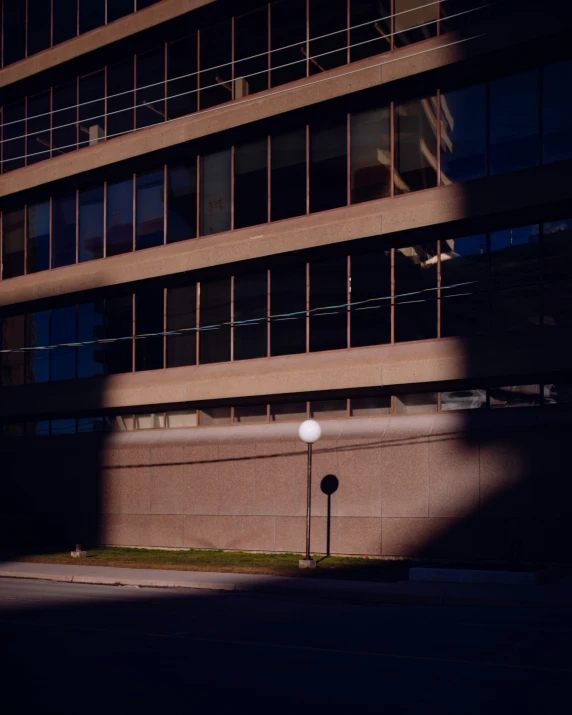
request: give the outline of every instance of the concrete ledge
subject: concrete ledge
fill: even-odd
[[[543,572],[517,572],[494,570],[460,569],[415,567],[409,569],[409,581],[418,582],[457,583],[478,584],[496,584],[530,586],[543,582]]]

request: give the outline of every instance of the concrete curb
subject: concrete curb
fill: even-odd
[[[108,578],[100,576],[54,574],[43,572],[17,572],[0,569],[0,578],[13,578],[96,585],[222,591],[232,591],[289,596],[298,596],[341,600],[347,602],[366,604],[376,603],[385,604],[464,606],[522,607],[557,609],[572,609],[572,604],[568,601],[535,601],[523,599],[516,600],[475,597],[443,596],[426,594],[390,593],[377,593],[366,590],[357,592],[354,588],[342,589],[333,589],[324,584],[309,583],[304,585],[298,584],[279,585],[242,582],[222,582],[157,580],[138,578]]]

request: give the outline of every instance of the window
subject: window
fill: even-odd
[[[396,136],[394,181],[396,194],[406,193],[412,191],[435,187],[437,182],[436,109],[436,99],[433,97],[424,99],[410,101],[396,106],[395,113],[395,136]]]
[[[47,91],[29,98],[27,104],[27,115],[28,119],[26,132],[27,136],[26,151],[26,161],[28,165],[50,158],[50,147],[51,149],[50,133],[51,91]]]
[[[51,0],[28,0],[27,14],[28,28],[28,39],[27,52],[28,56],[35,54],[50,47],[51,41]]]
[[[50,310],[26,314],[26,339],[25,343],[26,347],[44,347],[50,344]],[[26,377],[26,384],[32,384],[48,382],[50,377],[50,352],[45,350],[35,350],[25,353]]]
[[[105,92],[105,73],[104,70],[79,78],[79,147],[94,146],[105,139],[105,104],[104,100]]]
[[[380,416],[390,414],[391,410],[391,396],[350,398],[350,417],[365,417]]]
[[[104,300],[78,304],[78,342],[85,342],[99,340],[105,338],[104,325]],[[101,343],[94,343],[89,345],[83,345],[78,348],[78,377],[85,378],[103,374],[105,361],[105,345]]]
[[[178,428],[193,427],[197,426],[197,410],[182,410],[178,411],[166,412],[166,426],[169,428]]]
[[[345,122],[330,126],[325,125],[318,129],[312,129],[310,141],[310,212],[317,212],[347,205],[347,128]]]
[[[517,386],[507,386],[489,389],[490,399],[490,405],[491,409],[496,409],[510,407],[532,407],[540,405],[541,399],[539,385],[521,385]]]
[[[231,63],[232,59],[232,26],[231,21],[200,31],[200,109],[204,109],[233,100],[232,71]]]
[[[318,419],[346,418],[348,415],[347,399],[335,399],[333,400],[312,401],[310,404],[310,413],[312,418]]]
[[[310,74],[317,74],[347,63],[347,47],[348,43],[347,20],[347,0],[309,0]]]
[[[127,338],[133,335],[133,324],[132,295],[128,295],[105,299],[105,338],[124,338],[121,341],[105,344],[107,368],[107,374],[114,374],[132,371],[132,357],[133,341]]]
[[[390,112],[388,107],[385,107],[351,115],[351,136],[350,140],[351,152],[351,200],[353,204],[390,196],[391,190]]]
[[[437,21],[437,3],[432,0],[395,0],[394,4],[395,20],[395,46],[405,45],[420,41],[432,37],[436,35]]]
[[[165,54],[164,45],[147,53],[136,56],[137,73],[136,114],[136,124],[138,128],[150,126],[165,121]]]
[[[490,120],[490,165],[492,174],[498,174],[536,166],[539,160],[538,131],[538,69],[494,80],[490,85],[490,103],[491,107]]]
[[[79,192],[79,216],[78,239],[78,255],[79,263],[103,257],[104,227],[104,192],[103,187],[96,188]]]
[[[562,91],[566,87],[570,87],[572,83],[572,61],[568,61],[554,64],[543,68],[542,86],[543,90],[542,100],[543,116],[543,162],[549,162],[572,158],[572,100],[568,91]]]
[[[26,58],[26,3],[21,0],[15,2],[11,1],[4,3],[3,27],[4,31],[4,67]]]
[[[306,213],[306,130],[302,129],[297,131],[272,137],[271,146],[271,160],[272,164],[271,183],[271,220],[275,221],[301,215]]]
[[[34,422],[26,422],[26,434],[32,436],[49,436],[50,432],[50,420],[41,420]]]
[[[77,316],[76,305],[52,310],[51,321],[51,343],[55,345],[77,342]],[[77,347],[59,347],[51,352],[51,377],[52,381],[76,379],[77,374]]]
[[[83,433],[104,432],[109,431],[109,418],[103,416],[99,417],[83,417],[78,419],[78,433]]]
[[[136,181],[136,250],[162,245],[164,241],[164,169],[156,171],[138,175]]]
[[[555,404],[568,404],[572,403],[572,385],[564,383],[557,383],[555,384],[544,385],[544,404],[550,405]]]
[[[208,426],[230,424],[231,420],[231,407],[206,407],[199,410],[199,422],[201,426],[210,425]]]
[[[268,222],[268,143],[265,139],[259,141],[236,147],[234,164],[235,174],[234,197],[234,228],[240,228]]]
[[[306,0],[283,0],[270,5],[271,15],[271,64],[272,68],[271,79],[271,86],[276,86],[297,80],[306,76],[307,72],[307,51]]]
[[[50,253],[50,202],[45,203],[29,205],[27,209],[28,213],[27,220],[27,230],[26,273],[32,273],[49,269]]]
[[[208,155],[201,158],[201,235],[208,235],[230,230],[231,226],[231,154],[229,149],[218,153]]]
[[[52,155],[57,156],[77,149],[78,138],[77,113],[77,84],[75,82],[53,88],[52,103],[53,108],[52,117],[53,126],[52,133]]]
[[[108,0],[107,5],[107,21],[108,23],[134,12],[134,0]]]
[[[310,343],[310,351],[318,351],[339,349],[348,347],[347,332],[347,300],[348,291],[347,258],[342,258],[319,261],[313,261],[310,266]]]
[[[485,14],[481,10],[490,6],[487,0],[448,0],[445,2],[441,2],[439,6],[440,24],[440,33],[442,34],[459,30],[469,27],[475,22],[482,23],[485,19]],[[469,12],[476,9],[476,12]]]
[[[135,312],[136,323],[135,330],[136,335],[146,335],[163,332],[163,310],[164,292],[162,287],[149,287],[137,293]],[[142,338],[135,341],[135,370],[140,371],[163,368],[163,336],[158,336]]]
[[[135,427],[137,430],[148,429],[156,429],[165,427],[165,417],[164,413],[153,413],[149,414],[140,414],[135,416]]]
[[[263,423],[267,422],[267,408],[266,403],[262,405],[246,406],[238,406],[234,408],[234,422],[238,424]]]
[[[196,333],[194,329],[196,325],[196,284],[167,288],[167,331],[174,330],[183,330],[188,331],[172,336],[167,336],[167,367],[175,367],[196,364]]]
[[[437,247],[436,243],[395,249],[395,342],[430,339],[437,337],[437,296],[436,292],[437,280]]]
[[[350,57],[353,62],[390,50],[392,45],[391,30],[391,0],[350,0],[350,26],[355,29],[350,30]]]
[[[230,341],[231,298],[230,289],[231,283],[230,279],[218,280],[220,281],[200,282],[200,325],[201,329],[199,335],[200,357],[200,364],[230,361],[231,356]]]
[[[6,279],[24,274],[24,257],[25,253],[24,249],[25,239],[25,211],[23,209],[12,211],[3,211],[3,218],[2,255],[2,277]]]
[[[198,98],[197,89],[197,34],[192,34],[180,40],[167,44],[167,111],[168,119],[174,119],[197,111],[197,102]]]
[[[133,226],[133,177],[123,181],[107,184],[106,255],[111,256],[132,251],[134,247]]]
[[[487,168],[486,149],[486,89],[484,84],[440,95],[440,105],[441,128],[440,136],[441,156],[441,185],[447,185],[485,176]]]
[[[351,295],[350,300],[352,304],[350,317],[351,323],[351,347],[357,347],[382,344],[391,342],[391,251],[378,251],[374,253],[358,254],[351,257]]]
[[[17,315],[3,318],[2,323],[2,349],[13,349],[20,348],[26,344],[26,319],[24,315]],[[21,385],[25,383],[25,354],[19,352],[1,354],[2,374],[2,383],[3,387]]]
[[[196,170],[196,160],[191,158],[186,166],[169,167],[167,171],[167,189],[168,193],[167,200],[167,244],[196,237],[197,225],[197,193]]]
[[[134,106],[134,69],[133,60],[107,69],[107,97],[106,120],[107,124],[106,133],[107,139],[133,130],[135,113]]]
[[[79,31],[81,35],[105,24],[106,0],[79,0]]]
[[[306,352],[306,263],[302,263],[271,270],[271,354],[275,356]]]
[[[73,434],[77,433],[77,424],[75,418],[70,418],[66,419],[59,419],[51,420],[51,435],[58,435]]]
[[[399,395],[395,397],[395,410],[396,414],[412,414],[433,412],[437,412],[438,402],[438,397],[437,393],[418,393],[414,394]]]
[[[543,306],[543,325],[552,329],[559,329],[568,332],[572,326],[572,264],[570,259],[572,250],[572,220],[562,220],[562,221],[548,222],[543,225],[543,275],[544,283]]]
[[[74,194],[73,196],[60,198],[54,198],[52,202],[52,268],[55,268],[76,263],[76,198]]]
[[[234,359],[237,360],[266,357],[267,353],[267,324],[266,320],[267,308],[267,288],[268,280],[266,270],[257,273],[235,276],[234,284]]]
[[[267,89],[269,80],[268,71],[269,64],[268,47],[268,7],[264,6],[259,10],[235,18],[234,53],[234,95],[236,99]]]
[[[441,411],[451,411],[486,408],[486,389],[467,389],[465,390],[458,390],[441,393]]]
[[[306,402],[292,402],[290,403],[276,403],[270,405],[270,416],[271,422],[300,421],[306,419],[307,413]]]
[[[76,36],[78,31],[78,0],[53,0],[53,44],[55,45],[68,40]]]
[[[25,123],[25,106],[24,101],[14,104],[3,107],[3,142],[2,146],[3,154],[3,162],[2,164],[3,172],[11,171],[25,166],[26,143],[25,136],[26,132]]]

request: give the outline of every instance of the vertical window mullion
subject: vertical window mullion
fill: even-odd
[[[309,314],[310,306],[310,263],[306,261],[306,353],[309,353],[310,349],[310,312]]]
[[[395,248],[391,248],[391,275],[390,279],[391,283],[391,341],[390,339],[391,344],[395,344]]]
[[[232,274],[230,281],[230,323],[231,321],[230,330],[230,361],[233,362],[234,360],[234,337],[235,333],[234,318],[235,311],[234,300],[234,294],[235,278]]]
[[[390,195],[391,197],[395,196],[395,158],[396,154],[395,149],[395,144],[396,140],[395,133],[395,102],[391,101],[389,109],[390,109],[390,164],[391,162],[390,171]]]
[[[76,190],[75,193],[75,264],[79,264],[79,190]]]
[[[267,271],[267,305],[266,314],[267,318],[266,322],[267,330],[266,334],[267,336],[267,357],[271,357],[271,325],[272,325],[270,317],[271,315],[271,271],[269,268]]]
[[[230,226],[231,232],[235,227],[235,148],[234,143],[231,147],[231,183],[230,190],[231,198],[230,207],[231,211],[230,220]]]
[[[349,254],[347,257],[347,290],[346,301],[347,305],[345,310],[346,312],[346,324],[347,342],[346,346],[347,348],[351,347],[351,314],[350,310],[351,296],[351,257]]]
[[[310,125],[306,123],[306,215],[310,214],[310,193],[311,189],[310,184]]]
[[[437,244],[437,254],[438,258],[437,263],[437,298],[436,302],[437,314],[437,338],[441,338],[441,259],[442,241],[438,239]]]
[[[196,286],[196,319],[195,324],[196,328],[196,332],[195,336],[196,340],[196,350],[195,365],[200,365],[200,351],[199,353],[200,345],[200,309],[201,291],[200,289],[201,285],[200,281],[197,281]]]
[[[136,294],[132,292],[132,318],[131,323],[132,327],[131,332],[131,349],[131,372],[135,372],[136,367],[135,360],[136,356],[135,351],[136,342],[134,338],[136,334]]]

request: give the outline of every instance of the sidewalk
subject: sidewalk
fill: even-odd
[[[22,578],[88,584],[251,592],[326,598],[367,603],[405,603],[414,604],[568,608],[572,608],[572,579],[568,578],[552,583],[533,586],[514,586],[471,584],[410,582],[380,583],[229,573],[124,568],[9,562],[0,564],[0,578]]]

